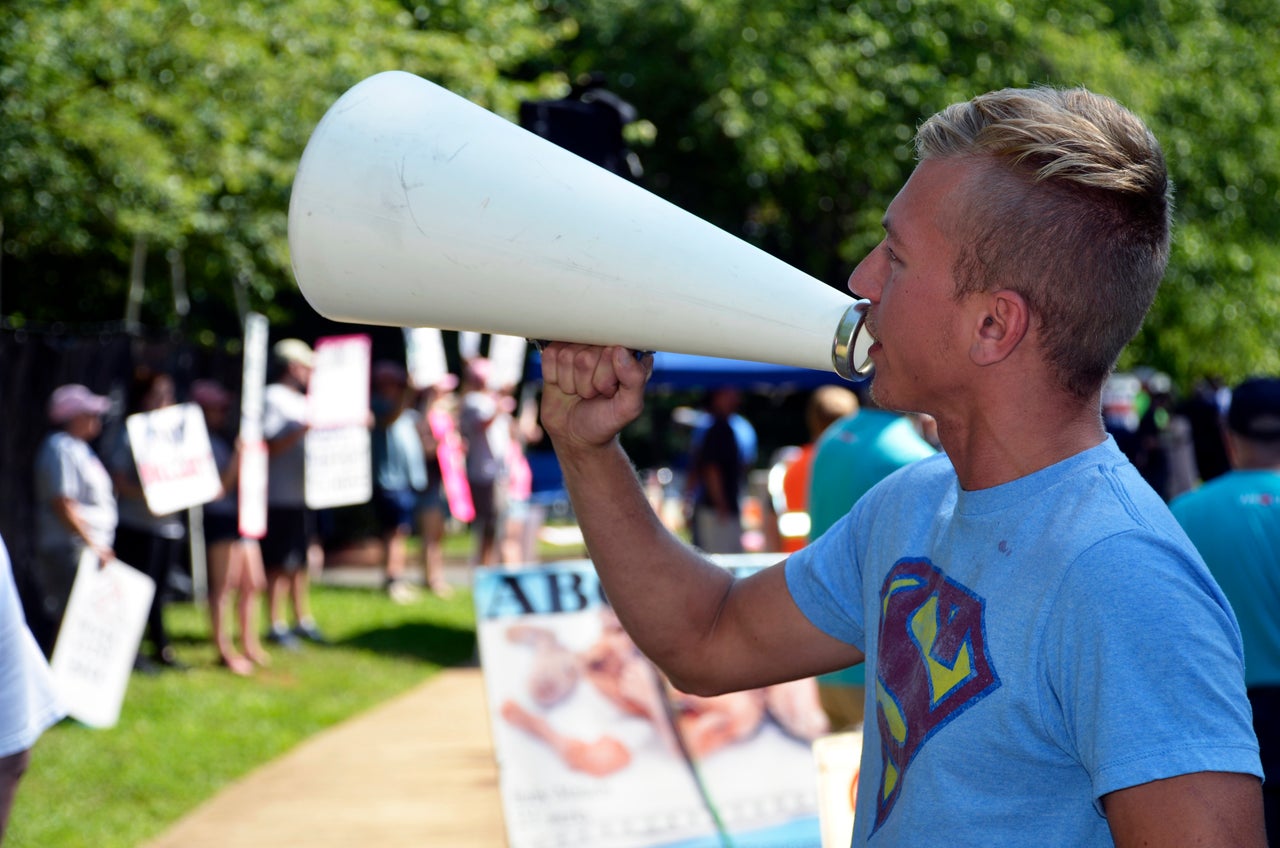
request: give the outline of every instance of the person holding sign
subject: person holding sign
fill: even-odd
[[[420,392],[418,411],[418,428],[426,461],[428,483],[418,502],[417,510],[421,535],[424,573],[427,586],[432,593],[443,598],[450,597],[453,592],[446,575],[443,545],[447,521],[451,516],[461,521],[469,521],[475,516],[465,473],[465,451],[456,424],[456,389],[459,382],[454,375],[446,372]]]
[[[270,659],[259,642],[255,619],[258,600],[266,585],[260,545],[257,540],[242,537],[238,528],[238,509],[237,486],[240,461],[239,443],[233,444],[226,435],[230,422],[231,394],[216,381],[201,378],[191,385],[191,399],[202,408],[209,432],[211,446],[223,487],[224,496],[205,505],[203,509],[203,527],[207,553],[211,631],[221,664],[235,674],[245,676],[252,673],[255,665],[267,665]],[[226,621],[232,592],[236,594],[235,611],[243,653],[237,651]]]
[[[147,636],[151,643],[151,656],[138,655],[137,670],[151,672],[164,668],[183,670],[188,667],[177,656],[169,640],[164,620],[171,575],[182,559],[186,529],[180,513],[157,515],[149,509],[135,454],[137,447],[126,428],[110,454],[109,463],[119,500],[120,523],[116,535],[116,552],[121,561],[149,576],[156,584],[147,623]],[[143,366],[136,370],[128,393],[128,413],[133,414],[150,412],[173,406],[176,401],[173,379],[168,373]]]
[[[33,622],[33,631],[46,658],[51,655],[83,551],[89,548],[102,563],[115,559],[113,546],[118,517],[117,504],[110,475],[89,444],[102,432],[102,416],[111,408],[110,400],[77,383],[57,387],[49,399],[47,412],[54,429],[38,447],[35,462],[36,531],[36,580],[39,585],[39,620]]]
[[[309,427],[307,393],[314,362],[314,354],[310,346],[297,338],[278,341],[272,349],[281,370],[276,381],[267,386],[264,397],[263,435],[267,443],[269,460],[267,533],[261,544],[268,584],[269,641],[291,650],[298,648],[300,638],[322,643],[326,641],[312,615],[310,605],[308,552],[316,533],[314,513],[305,505],[305,437]],[[295,623],[293,630],[286,623],[284,606],[286,597],[290,600]]]
[[[883,408],[934,415],[944,452],[909,464],[874,486],[826,534],[780,563],[740,579],[672,536],[652,512],[617,434],[640,414],[652,361],[623,348],[557,343],[544,350],[542,418],[605,593],[636,643],[683,690],[699,695],[754,688],[867,662],[866,724],[853,845],[1093,846],[1186,845],[1257,848],[1265,845],[1260,760],[1246,695],[1240,630],[1227,599],[1165,505],[1106,434],[1100,412],[1101,387],[1154,300],[1170,247],[1171,189],[1160,145],[1142,122],[1115,101],[1081,89],[1036,88],[996,91],[948,107],[922,124],[916,135],[918,164],[883,216],[884,237],[851,273],[849,289],[869,301],[873,399]]]

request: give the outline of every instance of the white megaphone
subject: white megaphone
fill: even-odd
[[[865,305],[616,175],[432,83],[404,72],[383,72],[356,84],[329,109],[307,143],[293,186],[288,217],[288,236],[294,273],[305,297],[318,312],[333,320],[407,327],[430,327],[732,358],[835,371],[848,378],[869,372],[870,334],[861,330]]]

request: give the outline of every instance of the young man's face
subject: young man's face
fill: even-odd
[[[956,377],[966,355],[952,269],[956,252],[953,235],[945,229],[945,217],[957,204],[952,192],[960,191],[972,165],[960,160],[928,160],[922,161],[890,205],[884,217],[885,237],[853,271],[848,284],[850,291],[871,301],[867,324],[877,341],[870,352],[875,368],[871,392],[878,405],[902,411],[930,412],[956,387]]]

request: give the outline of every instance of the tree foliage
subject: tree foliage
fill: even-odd
[[[292,286],[285,235],[288,198],[294,171],[310,132],[326,109],[351,85],[378,71],[397,68],[429,76],[478,102],[511,113],[522,91],[538,90],[506,79],[506,72],[549,47],[556,33],[529,6],[480,2],[428,3],[408,8],[388,0],[352,4],[330,0],[224,3],[189,0],[95,0],[58,6],[22,0],[7,11],[9,24],[0,35],[0,212],[4,219],[4,311],[38,319],[111,320],[124,315],[127,280],[135,244],[145,245],[148,299],[143,318],[160,326],[175,321],[169,293],[175,270],[189,280],[197,327],[212,330],[211,313],[234,318],[233,304],[269,311],[279,291]]]
[[[292,286],[284,235],[289,185],[307,135],[323,112],[346,88],[375,71],[398,67],[426,76],[511,118],[520,98],[561,95],[578,73],[598,70],[644,119],[630,129],[647,187],[836,286],[879,237],[879,217],[912,168],[911,138],[920,120],[948,103],[994,88],[1037,84],[1080,85],[1116,97],[1146,119],[1163,142],[1177,189],[1176,237],[1170,272],[1146,326],[1121,363],[1165,368],[1185,385],[1200,375],[1280,371],[1280,252],[1272,236],[1280,219],[1280,61],[1271,45],[1272,9],[1261,0],[1143,0],[1009,3],[1005,0],[882,0],[755,3],[747,0],[542,0],[517,4],[498,0],[403,0],[211,3],[200,0],[93,0],[62,6],[16,0],[0,38],[0,207],[3,226],[1,309],[33,318],[107,319],[122,313],[131,253],[139,242],[147,246],[149,291],[169,291],[169,256],[182,261],[201,320],[234,315],[233,303],[268,310]],[[173,321],[171,306],[156,296],[145,315],[152,323]]]

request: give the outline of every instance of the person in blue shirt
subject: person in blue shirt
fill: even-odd
[[[420,416],[411,406],[407,370],[396,362],[381,360],[373,366],[371,384],[371,402],[374,424],[371,435],[372,463],[374,482],[373,501],[385,548],[385,589],[389,597],[398,604],[415,600],[419,592],[407,580],[407,541],[413,530],[418,503],[428,484],[426,459],[419,428]]]
[[[915,139],[919,163],[883,216],[884,237],[853,270],[848,288],[867,300],[873,399],[883,408],[932,415],[943,451],[889,474],[818,540],[776,565],[739,578],[671,535],[651,509],[617,434],[641,412],[652,362],[620,347],[554,343],[544,350],[542,416],[604,592],[634,641],[679,689],[703,696],[808,677],[867,661],[866,714],[853,844],[862,846],[1190,845],[1258,848],[1264,845],[1260,760],[1245,690],[1240,631],[1228,602],[1166,506],[1106,434],[1101,415],[1101,387],[1153,301],[1168,260],[1172,191],[1159,143],[1140,120],[1114,100],[1080,89],[1033,88],[997,90],[948,107],[922,124]]]
[[[1245,661],[1244,675],[1265,771],[1272,778],[1263,785],[1267,828],[1275,845],[1280,841],[1280,768],[1280,377],[1256,377],[1244,381],[1234,389],[1225,422],[1226,444],[1232,470],[1173,500],[1169,508],[1195,545],[1232,605],[1242,632]]]

